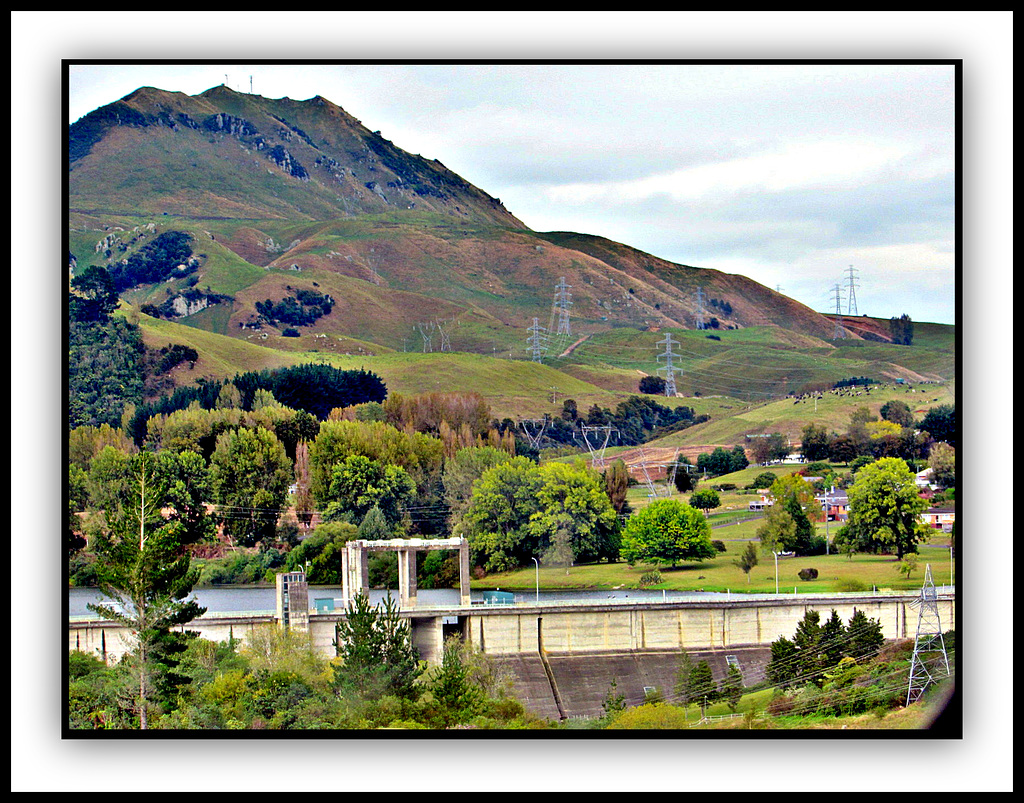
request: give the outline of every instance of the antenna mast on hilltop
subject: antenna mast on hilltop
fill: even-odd
[[[858,315],[855,291],[855,282],[854,273],[856,269],[851,264],[848,269],[849,277],[849,285],[848,304],[847,315]]]
[[[663,354],[658,355],[658,359],[665,359],[666,363],[664,368],[659,368],[658,373],[664,371],[666,375],[665,396],[674,397],[677,393],[675,381],[675,369],[672,363],[672,358],[676,356],[672,351],[672,346],[679,344],[673,341],[670,333],[666,333],[665,339],[658,342],[658,345],[665,345],[665,350]]]

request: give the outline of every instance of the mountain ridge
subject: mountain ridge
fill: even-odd
[[[388,353],[450,350],[527,360],[528,327],[543,331],[545,362],[559,361],[566,376],[607,377],[608,388],[620,392],[627,377],[658,371],[654,336],[667,331],[689,336],[693,356],[678,365],[726,376],[727,353],[751,366],[744,374],[782,396],[807,384],[852,375],[856,361],[830,359],[837,346],[886,339],[883,326],[849,320],[840,340],[835,339],[835,320],[741,275],[676,263],[594,234],[532,231],[492,196],[455,175],[439,161],[407,153],[327,99],[268,99],[218,86],[195,96],[145,86],[83,117],[69,127],[68,231],[72,265],[126,262],[162,233],[178,231],[189,235],[196,268],[124,292],[145,328],[158,309],[190,311],[172,320],[187,327],[274,346],[288,353]],[[294,327],[260,316],[257,304],[280,303],[302,292],[328,295],[334,304],[328,313]],[[555,289],[562,281],[571,291],[571,333],[555,337]],[[620,356],[608,362],[598,355],[610,346],[638,356],[630,368]],[[940,377],[953,372],[940,354],[921,375]],[[799,360],[775,359],[782,349],[807,355]],[[625,345],[616,332],[626,332],[644,347]],[[701,390],[697,373],[690,374],[688,391]],[[764,335],[736,338],[741,332],[765,329]],[[885,375],[903,375],[896,363]]]

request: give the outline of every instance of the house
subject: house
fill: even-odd
[[[828,521],[848,521],[849,501],[845,492],[836,489],[833,485],[830,490],[821,494],[816,497],[821,505]]]
[[[927,468],[915,474],[915,483],[919,489],[930,489],[934,490],[937,486],[932,482],[933,469]]]
[[[936,529],[940,529],[944,532],[950,532],[955,521],[955,508],[945,507],[933,507],[921,514],[921,520],[930,527]]]
[[[748,509],[751,511],[760,511],[765,510],[773,505],[774,501],[771,496],[768,490],[759,490],[759,499],[749,502]]]

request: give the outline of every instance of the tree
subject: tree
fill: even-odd
[[[893,343],[911,346],[913,338],[913,323],[909,315],[905,313],[898,318],[894,317],[889,320],[889,330]]]
[[[639,384],[639,392],[647,394],[662,395],[665,393],[666,381],[663,377],[650,375],[641,378]]]
[[[769,509],[762,524],[758,527],[756,534],[761,544],[762,550],[768,553],[794,552],[796,541],[796,523],[784,505],[776,504]]]
[[[454,534],[459,534],[464,515],[472,497],[473,486],[486,470],[512,459],[512,455],[503,450],[488,446],[463,448],[456,451],[454,455],[445,461],[442,475],[443,491],[443,499],[449,510],[449,529]]]
[[[674,470],[674,484],[677,492],[681,493],[696,490],[697,480],[689,471],[693,467],[688,458],[684,457],[680,457],[677,461]]]
[[[462,522],[476,559],[489,571],[501,571],[530,563],[532,558],[547,554],[555,546],[560,562],[614,559],[619,552],[618,521],[600,476],[579,461],[575,464],[555,463],[538,466],[527,458],[516,457],[485,472],[474,486],[472,498]]]
[[[442,728],[467,722],[481,710],[485,697],[481,688],[472,681],[471,668],[464,658],[464,646],[460,636],[454,635],[446,639],[443,648],[442,663],[427,677],[426,686],[433,698],[433,713],[439,720]]]
[[[821,648],[822,632],[819,612],[814,610],[808,610],[798,624],[793,640],[795,649],[796,671],[796,676],[802,683],[811,682],[819,685],[822,678],[824,669],[823,653]]]
[[[879,412],[883,420],[893,422],[897,424],[901,427],[910,427],[914,425],[914,419],[913,414],[908,405],[904,402],[900,400],[891,400],[882,405]]]
[[[251,546],[274,535],[278,518],[286,500],[289,485],[292,478],[292,465],[281,442],[273,433],[262,427],[254,429],[242,428],[226,431],[219,436],[211,459],[210,476],[214,497],[220,506],[220,515],[226,532],[237,538],[242,545]]]
[[[847,628],[848,641],[847,654],[857,660],[875,655],[884,642],[884,637],[880,621],[873,619],[869,619],[863,611],[855,609]]]
[[[175,652],[183,638],[171,628],[183,626],[206,611],[194,601],[186,599],[198,577],[198,572],[191,565],[187,546],[208,534],[210,523],[206,517],[197,518],[183,509],[182,499],[190,495],[179,489],[175,493],[166,477],[161,475],[157,457],[148,451],[129,457],[126,490],[120,510],[107,511],[107,527],[96,536],[97,576],[100,590],[109,603],[89,604],[90,609],[110,620],[119,622],[128,628],[135,642],[135,649],[128,659],[134,663],[138,685],[138,708],[140,729],[148,729],[148,712],[160,656]]]
[[[832,609],[829,617],[822,626],[821,630],[820,645],[824,660],[824,665],[828,668],[834,668],[846,654],[848,638],[847,630],[835,609]]]
[[[349,456],[333,467],[324,514],[325,520],[334,520],[347,513],[360,522],[374,507],[382,512],[390,527],[394,528],[401,520],[404,507],[415,495],[416,485],[407,472],[400,466],[371,459],[363,455],[356,454]]]
[[[804,427],[802,432],[801,451],[805,460],[814,461],[825,459],[829,456],[829,435],[825,427],[811,423]]]
[[[735,712],[738,704],[743,694],[743,680],[741,670],[734,664],[729,664],[726,676],[722,682],[718,697],[726,701],[731,711]]]
[[[797,649],[793,641],[786,637],[782,637],[772,642],[770,647],[771,657],[765,671],[767,680],[773,685],[783,689],[787,688],[797,680],[799,672]]]
[[[928,410],[919,425],[920,429],[929,433],[934,440],[945,442],[955,447],[958,445],[956,408],[951,405],[939,405]]]
[[[360,593],[351,601],[344,617],[336,625],[336,640],[338,656],[342,659],[340,666],[335,666],[334,684],[342,692],[353,692],[364,699],[378,699],[386,694],[406,699],[414,699],[420,694],[416,681],[424,671],[412,643],[409,621],[400,617],[397,605],[389,595],[382,603],[371,607],[367,596]]]
[[[932,471],[932,480],[941,488],[956,487],[956,455],[954,447],[942,441],[933,444],[929,452],[928,463]]]
[[[674,500],[662,499],[653,502],[629,518],[623,531],[621,555],[631,565],[640,562],[651,563],[666,562],[674,566],[681,561],[702,561],[718,554],[711,542],[709,525],[704,515],[692,506]]]
[[[106,268],[90,265],[70,281],[70,291],[68,296],[69,316],[73,322],[84,323],[105,323],[120,303],[113,280]]]
[[[715,682],[711,668],[705,659],[692,666],[685,688],[685,702],[690,703],[696,703],[704,710],[707,704],[716,700],[718,696],[718,687]]]
[[[709,511],[720,506],[721,502],[718,493],[712,489],[703,489],[692,492],[689,502],[691,506],[703,511],[706,517]]]
[[[629,485],[630,476],[625,462],[620,459],[616,459],[609,466],[604,474],[605,491],[616,514],[621,515],[629,509],[626,499]]]
[[[758,563],[757,549],[753,542],[748,542],[739,559],[733,562],[737,566],[743,571],[746,576],[748,585],[750,572]]]
[[[919,496],[914,475],[904,461],[898,458],[883,458],[862,468],[857,472],[855,481],[847,490],[849,501],[849,516],[847,525],[839,531],[842,540],[852,540],[859,551],[876,552],[894,551],[898,561],[908,552],[916,552],[918,542],[928,539],[929,529],[921,520],[921,515],[927,507],[927,502]]]

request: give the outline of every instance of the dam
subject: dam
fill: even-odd
[[[455,635],[490,658],[509,678],[512,692],[532,713],[548,718],[599,716],[612,685],[628,705],[639,705],[654,695],[671,702],[683,653],[694,663],[707,660],[717,683],[725,677],[731,665],[739,669],[746,687],[761,681],[770,658],[770,644],[781,637],[791,638],[807,611],[818,611],[823,622],[834,609],[845,624],[857,610],[879,623],[886,640],[915,638],[921,593],[863,592],[742,595],[721,594],[699,598],[584,598],[554,600],[485,592],[484,601],[471,599],[464,541],[456,538],[427,542],[402,539],[391,542],[350,542],[344,563],[342,599],[310,599],[310,590],[302,571],[277,574],[275,611],[206,613],[184,627],[211,641],[243,640],[256,627],[286,627],[308,633],[315,648],[328,658],[335,656],[336,624],[346,615],[347,601],[357,594],[369,594],[365,556],[369,548],[402,550],[398,614],[409,622],[414,647],[427,664],[440,664],[445,639]],[[461,549],[463,574],[457,597],[447,604],[423,603],[416,593],[412,551],[431,549]],[[80,615],[68,620],[68,649],[92,653],[111,663],[129,650],[128,634],[120,624]],[[955,630],[955,591],[949,587],[934,592],[943,631]]]

